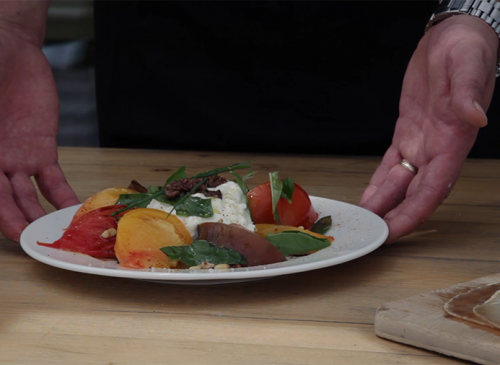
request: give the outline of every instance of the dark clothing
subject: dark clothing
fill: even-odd
[[[382,155],[389,146],[398,114],[398,106],[402,79],[409,60],[436,5],[434,1],[385,1],[269,2],[97,1],[95,5],[97,102],[101,145],[105,147],[123,147],[301,153]]]

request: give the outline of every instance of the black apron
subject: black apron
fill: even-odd
[[[330,154],[382,155],[390,144],[396,120],[402,80],[409,60],[423,34],[424,27],[437,2],[432,1],[347,1],[305,2],[295,1],[259,2],[96,1],[95,6],[97,103],[100,129],[100,144],[105,147],[120,147]]]

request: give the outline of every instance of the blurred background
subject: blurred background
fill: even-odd
[[[93,39],[94,35],[93,28],[93,2],[89,0],[72,0],[68,1],[52,1],[48,13],[46,36],[43,50],[49,61],[53,70],[60,97],[60,125],[57,143],[61,146],[88,146],[97,147],[99,143],[98,136],[93,63]]]
[[[82,146],[95,147],[99,146],[94,77],[94,37],[93,0],[52,0],[48,13],[48,19],[45,43],[43,49],[52,67],[60,96],[60,127],[58,137],[59,146]],[[500,158],[500,123],[496,122],[500,119],[500,88],[497,87],[488,115],[490,122],[487,127],[480,130],[477,142],[470,157],[491,158]]]

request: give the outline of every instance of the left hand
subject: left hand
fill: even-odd
[[[64,208],[79,203],[78,198],[68,183],[58,162],[56,140],[59,112],[59,101],[56,87],[49,64],[46,59],[40,45],[29,41],[18,35],[19,27],[14,27],[14,31],[6,30],[6,23],[0,20],[0,201],[0,232],[8,239],[18,243],[22,232],[27,225],[45,214],[34,181],[45,198],[58,209]],[[34,1],[26,6],[40,6]]]
[[[464,162],[475,141],[479,128],[488,124],[485,112],[489,106],[494,88],[498,37],[488,24],[477,18],[465,14],[449,18],[434,26],[423,37],[411,59],[404,78],[400,102],[400,115],[397,121],[392,143],[374,174],[360,201],[360,206],[370,210],[383,217],[389,227],[389,236],[386,242],[390,243],[402,236],[411,232],[427,219],[448,196],[459,176]],[[398,163],[404,158],[419,170],[415,175]]]

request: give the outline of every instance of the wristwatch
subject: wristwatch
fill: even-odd
[[[440,0],[437,8],[428,22],[425,29],[426,32],[434,25],[452,16],[463,14],[474,16],[481,19],[491,26],[500,39],[500,1],[494,0]],[[496,77],[500,76],[500,46],[498,49],[497,59]]]

